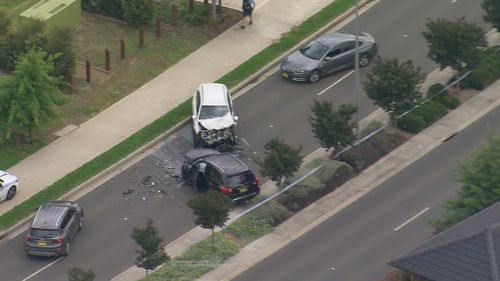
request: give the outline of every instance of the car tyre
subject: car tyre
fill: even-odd
[[[9,190],[7,194],[6,200],[12,200],[15,196],[17,192],[17,188],[16,186],[12,186]]]
[[[360,67],[364,67],[368,65],[369,63],[370,65],[371,60],[371,56],[369,54],[365,53],[363,54],[361,54],[359,58],[359,65]]]
[[[82,213],[82,216],[81,216],[78,228],[78,232],[79,231],[83,228],[84,222],[84,218]]]
[[[70,241],[68,240],[65,245],[64,251],[62,255],[65,256],[69,255],[70,251]]]
[[[314,70],[312,70],[309,75],[308,80],[310,83],[314,83],[318,81],[320,79],[321,75],[320,71],[316,69]]]

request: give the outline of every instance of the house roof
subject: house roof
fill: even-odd
[[[435,281],[500,281],[499,273],[500,263],[500,201],[474,215],[414,248],[405,254],[392,260],[389,264],[404,270]]]

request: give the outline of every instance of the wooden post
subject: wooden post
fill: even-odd
[[[120,39],[120,57],[121,59],[125,59],[125,43],[123,39]]]
[[[144,32],[143,28],[139,28],[139,48],[142,48],[140,49],[144,48]]]
[[[177,25],[177,5],[173,4],[172,5],[172,10],[171,15],[172,21],[172,25]]]
[[[161,24],[160,17],[158,16],[156,16],[155,21],[155,36],[157,37],[161,37]]]
[[[108,49],[105,49],[105,70],[109,71],[110,69],[110,53]]]
[[[86,62],[86,82],[89,83],[91,82],[91,68],[90,63],[87,59]]]
[[[188,4],[189,2],[189,12],[192,13],[193,13],[194,5],[194,0],[189,0]]]

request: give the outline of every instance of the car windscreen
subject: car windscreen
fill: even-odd
[[[222,117],[229,113],[228,107],[223,105],[221,106],[202,106],[200,111],[199,118],[200,119],[209,119]]]
[[[245,172],[235,175],[228,177],[224,180],[224,185],[231,188],[238,187],[243,185],[247,185],[253,180],[254,176],[252,172],[250,171],[245,171]]]
[[[317,60],[321,59],[328,50],[328,47],[315,40],[315,41],[310,42],[309,44],[299,50],[305,56],[309,58]]]
[[[42,238],[54,238],[58,237],[59,233],[59,231],[57,230],[53,230],[37,229],[33,229],[33,227],[30,231],[30,235],[31,237]]]

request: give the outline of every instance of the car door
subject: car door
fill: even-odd
[[[212,165],[208,164],[206,168],[205,175],[206,173],[207,178],[207,182],[208,188],[215,190],[219,190],[219,189],[222,184],[222,176],[218,169]]]
[[[71,240],[74,236],[76,233],[78,227],[78,223],[76,219],[75,218],[75,209],[71,208],[67,213],[65,219],[64,218],[62,227],[66,229],[63,230],[66,232],[67,238]]]
[[[323,59],[323,70],[326,74],[342,70],[354,66],[355,43],[354,41],[350,41],[338,45],[329,50]]]

